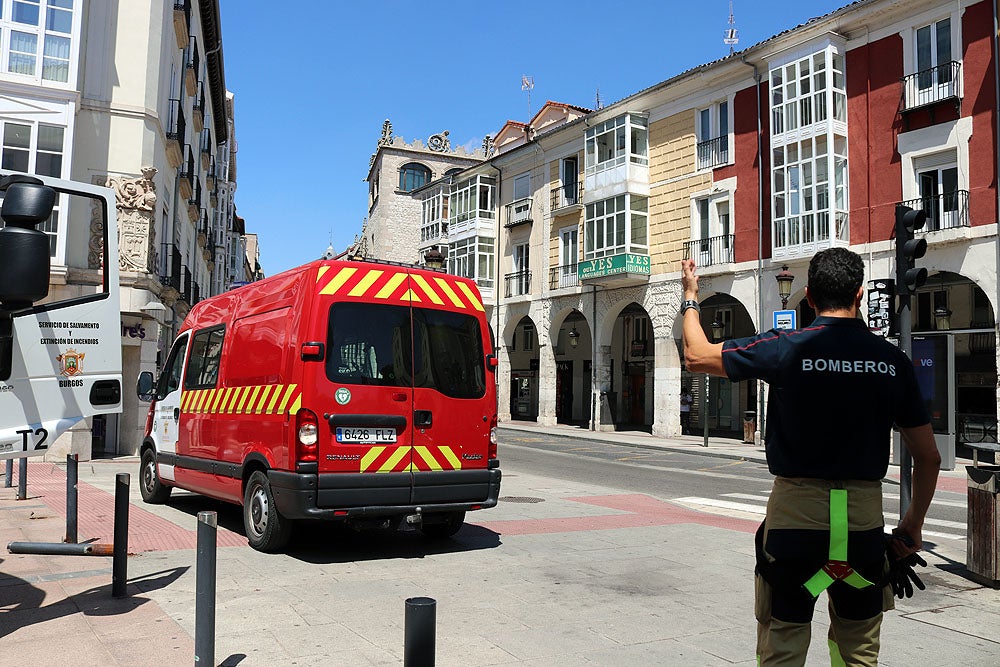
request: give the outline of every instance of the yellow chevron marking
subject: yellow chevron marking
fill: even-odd
[[[183,392],[181,400],[181,409],[184,413],[188,411],[188,404],[190,403],[192,392],[188,391],[187,392]]]
[[[245,395],[244,399],[241,403],[238,412],[243,414],[247,414],[251,413],[256,400],[257,396],[261,389],[261,385],[253,386],[253,389],[248,399]]]
[[[202,412],[203,406],[208,395],[208,392],[205,390],[199,390],[197,399],[194,407],[193,412],[199,413]]]
[[[318,283],[329,269],[331,267],[327,266],[321,266],[319,269],[317,277],[317,281]]]
[[[261,414],[263,411],[267,401],[270,392],[274,387],[274,385],[265,385],[261,394],[259,402],[258,402],[254,411],[255,414]]]
[[[226,389],[217,389],[215,398],[212,403],[211,410],[212,413],[216,413],[220,402],[228,390]]]
[[[278,407],[278,413],[284,413],[287,405],[290,399],[295,392],[297,388],[296,384],[287,385],[287,389]]]
[[[470,287],[465,282],[457,282],[458,287],[462,290],[475,309],[484,312],[484,307]]]
[[[331,295],[336,293],[358,269],[352,267],[348,267],[340,270],[326,286],[321,289],[319,293],[325,295]]]
[[[409,454],[411,448],[408,446],[400,446],[391,454],[389,458],[381,467],[377,472],[383,473],[384,472],[392,472],[395,467],[403,458]]]
[[[450,447],[446,446],[443,446],[438,449],[452,465],[453,469],[459,470],[463,467],[461,461]]]
[[[274,414],[275,412],[274,408],[278,401],[278,400],[282,393],[285,385],[277,385],[272,395],[269,403],[267,409],[267,414]]]
[[[241,394],[245,392],[246,387],[236,387],[224,411],[228,414],[233,414],[234,409],[238,402]]]
[[[360,297],[364,295],[374,282],[375,282],[383,275],[384,271],[380,270],[369,270],[359,283],[349,291],[348,295],[352,297]]]
[[[443,469],[430,452],[426,446],[416,446],[414,449],[428,466],[432,470],[439,471]]]
[[[362,458],[360,464],[360,472],[367,472],[372,463],[379,457],[386,448],[384,447],[371,447],[368,451]]]
[[[466,308],[465,304],[459,298],[448,283],[442,278],[435,277],[435,281],[441,289],[449,298],[455,306],[462,308]]]
[[[412,289],[408,289],[400,298],[401,301],[412,301],[421,302],[422,300],[416,295]]]
[[[406,278],[408,274],[402,273],[397,273],[392,276],[382,288],[376,293],[375,298],[380,299],[387,299],[398,287]]]
[[[416,283],[417,283],[434,304],[443,306],[444,302],[422,275],[414,274],[410,278]]]
[[[301,406],[301,394],[298,394],[289,409],[289,414],[294,416],[298,412]]]

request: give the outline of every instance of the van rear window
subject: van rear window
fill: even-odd
[[[330,307],[326,375],[334,383],[429,388],[454,398],[478,398],[485,394],[485,362],[479,323],[475,317],[461,313],[400,306],[358,303],[335,303]]]

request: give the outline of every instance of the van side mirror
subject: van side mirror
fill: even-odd
[[[496,355],[492,354],[488,354],[486,358],[488,366],[491,371],[495,371],[499,364],[499,361]]]
[[[136,385],[136,392],[139,399],[145,402],[151,401],[155,395],[155,385],[152,373],[148,371],[144,371],[139,374]]]

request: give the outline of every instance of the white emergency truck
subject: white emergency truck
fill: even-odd
[[[113,190],[83,183],[19,174],[7,174],[0,176],[0,196],[2,200],[0,234],[0,460],[43,454],[58,436],[80,420],[97,414],[118,413],[122,409],[118,237]],[[57,225],[88,224],[91,230],[104,226],[99,268],[88,272],[97,284],[71,296],[49,299],[50,260],[55,236],[45,232]]]

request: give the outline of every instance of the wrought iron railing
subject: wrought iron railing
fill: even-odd
[[[954,191],[902,202],[901,204],[917,210],[923,210],[927,215],[926,224],[916,232],[926,232],[970,226],[969,205],[969,192],[965,190]]]
[[[578,263],[571,263],[557,266],[550,269],[550,289],[556,289],[572,287],[579,285],[578,272]]]
[[[728,135],[723,135],[716,138],[697,143],[697,169],[707,169],[722,165],[728,164],[729,160],[729,156]]]
[[[192,195],[188,203],[196,208],[201,209],[202,197],[202,188],[200,178],[194,178],[193,181]]]
[[[184,159],[181,168],[180,177],[189,181],[192,187],[194,187],[195,177],[195,160],[193,151],[190,144],[184,144]]]
[[[531,270],[510,273],[505,275],[505,295],[507,298],[529,294],[531,281]]]
[[[902,84],[903,110],[906,111],[939,102],[948,99],[961,97],[961,63],[952,61],[903,77]]]
[[[532,206],[532,200],[530,197],[517,200],[506,205],[506,220],[505,227],[511,227],[532,222],[531,214]]]
[[[583,198],[583,182],[577,183],[570,183],[562,185],[551,190],[551,210],[555,211],[570,206],[582,204]]]
[[[200,74],[200,56],[198,50],[196,36],[190,36],[188,47],[185,52],[185,63],[187,69],[193,71],[196,77]]]
[[[168,140],[173,140],[183,144],[186,134],[186,123],[180,99],[169,99],[168,126],[166,132]]]
[[[181,254],[178,248],[172,244],[163,244],[161,255],[163,263],[161,267],[160,281],[164,286],[171,287],[180,293],[182,274],[182,259]]]
[[[734,262],[734,235],[730,234],[685,242],[684,247],[684,259],[694,259],[697,266],[708,266]]]

